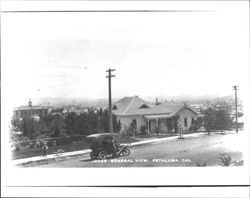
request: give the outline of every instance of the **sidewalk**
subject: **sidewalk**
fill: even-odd
[[[13,166],[17,166],[22,164],[32,162],[47,161],[55,159],[67,157],[72,156],[70,157],[84,154],[88,154],[92,151],[89,149],[84,149],[86,150],[75,151],[71,152],[59,153],[47,155],[47,157],[38,156],[34,157],[25,158],[21,159],[13,160],[11,162]],[[129,144],[125,144],[129,146],[134,146],[146,144],[157,142],[161,141],[178,139],[179,136],[173,136],[169,137],[161,138],[146,140]],[[184,134],[184,138],[191,137],[195,137],[200,136],[205,134],[207,133],[195,133],[191,134]]]

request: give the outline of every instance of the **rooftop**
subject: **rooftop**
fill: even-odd
[[[200,113],[185,104],[181,103],[182,104],[165,103],[161,103],[158,105],[152,104],[144,100],[137,96],[132,96],[134,97],[125,97],[116,102],[114,105],[113,111],[115,115],[123,116],[138,115],[157,115],[172,116],[174,115],[182,109],[187,108],[194,112],[195,114],[200,115]]]
[[[36,110],[41,109],[49,109],[49,107],[47,107],[38,105],[36,106],[21,106],[14,109],[15,110],[35,110],[38,109]]]

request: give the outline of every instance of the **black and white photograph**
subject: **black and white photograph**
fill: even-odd
[[[5,173],[4,181],[6,194],[15,195],[11,187],[51,186],[148,185],[241,185],[245,188],[239,191],[232,189],[219,195],[226,197],[235,196],[246,197],[249,190],[249,49],[249,1],[158,1],[154,3],[150,1],[125,2],[103,1],[94,2],[88,1],[1,1],[1,152],[2,169]],[[30,195],[27,191],[23,195]]]

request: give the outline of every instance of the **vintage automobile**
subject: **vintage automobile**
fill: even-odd
[[[102,160],[112,156],[114,157],[123,156],[127,156],[130,154],[130,150],[127,145],[122,145],[116,140],[118,135],[109,133],[99,133],[97,134],[93,134],[86,137],[86,141],[90,144],[90,147],[88,147],[92,150],[90,154],[91,159],[100,159]]]

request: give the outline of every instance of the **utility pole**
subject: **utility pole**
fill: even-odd
[[[233,86],[233,88],[235,91],[235,104],[236,116],[235,114],[236,122],[236,133],[238,133],[238,117],[237,104],[237,94],[238,86],[234,85],[236,86]]]
[[[108,72],[108,76],[105,77],[108,78],[109,82],[109,129],[110,133],[113,133],[113,129],[112,114],[112,101],[111,86],[111,78],[116,76],[114,75],[112,75],[112,71],[115,71],[115,69],[110,69],[110,68],[107,70],[105,71]]]

